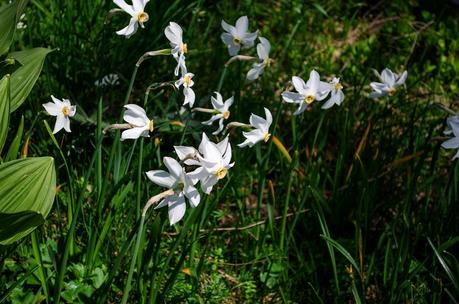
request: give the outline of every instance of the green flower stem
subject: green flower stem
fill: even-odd
[[[45,277],[45,273],[41,254],[40,249],[38,238],[38,233],[36,229],[31,235],[32,239],[32,245],[34,257],[36,262],[38,266],[38,276],[46,298],[46,302],[49,303],[49,294],[47,282],[47,278]]]
[[[124,289],[122,301],[121,303],[123,304],[127,303],[127,302],[131,288],[131,282],[139,250],[142,236],[143,232],[144,224],[145,220],[145,216],[141,216],[140,223],[138,231],[137,238],[135,246],[133,255],[130,266],[127,280]]]
[[[74,236],[77,219],[78,219],[85,196],[86,189],[91,171],[94,165],[97,154],[98,153],[94,153],[91,160],[84,177],[83,184],[76,205],[76,209],[69,229],[67,233],[67,236],[61,262],[56,279],[56,284],[54,290],[55,291],[54,295],[55,303],[58,304],[60,303],[60,298],[65,274],[67,267],[68,258],[71,244]],[[96,151],[100,148],[103,136],[101,136],[96,146]]]

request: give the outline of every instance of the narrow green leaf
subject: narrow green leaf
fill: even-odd
[[[355,260],[345,248],[337,242],[329,237],[325,236],[326,235],[321,235],[321,237],[334,247],[350,262],[360,275],[361,274],[360,269],[356,261]]]
[[[12,58],[19,62],[22,66],[12,73],[10,85],[11,87],[11,101],[10,112],[15,111],[25,100],[30,93],[38,78],[41,72],[46,55],[53,51],[46,48],[35,48],[30,50],[16,52],[8,54],[8,58]]]
[[[0,221],[3,230],[7,229],[9,234],[11,234],[9,226],[15,227],[20,226],[11,237],[0,238],[0,244],[5,245],[10,244],[25,236],[35,229],[42,221],[31,213],[37,213],[44,219],[50,211],[55,197],[56,175],[54,164],[54,159],[50,157],[37,157],[17,160],[4,163],[0,166],[0,216]],[[25,223],[26,218],[33,219],[33,221]],[[8,221],[4,220],[6,217]]]
[[[457,292],[459,292],[459,282],[458,280],[444,259],[440,254],[433,244],[429,238],[427,238],[429,244],[433,250],[435,254],[435,255],[451,281]]]
[[[9,117],[10,97],[9,91],[10,93],[10,88],[9,84],[10,80],[10,76],[6,74],[0,81],[0,156],[8,134]]]
[[[24,126],[24,116],[22,116],[20,122],[19,127],[13,140],[10,146],[7,154],[5,158],[5,161],[9,161],[14,160],[17,158],[22,138]]]

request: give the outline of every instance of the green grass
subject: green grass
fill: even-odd
[[[53,155],[57,166],[59,190],[52,210],[45,224],[18,244],[0,248],[0,301],[16,303],[120,303],[124,295],[127,303],[458,303],[459,299],[459,265],[457,261],[459,235],[458,206],[459,165],[440,146],[447,114],[434,104],[440,103],[458,113],[459,31],[458,7],[453,4],[405,1],[367,3],[327,1],[151,1],[146,8],[151,20],[128,41],[114,33],[129,21],[123,13],[107,20],[107,12],[116,6],[109,1],[30,0],[26,9],[27,27],[16,35],[14,50],[42,46],[59,49],[48,56],[42,75],[28,100],[11,118],[10,144],[24,114],[24,135],[19,152],[28,138],[28,156]],[[183,96],[167,86],[146,91],[150,85],[172,81],[175,62],[169,55],[150,58],[139,67],[131,90],[129,86],[136,62],[145,52],[169,47],[163,31],[170,20],[181,24],[190,52],[187,57],[188,69],[195,74],[196,106],[210,107],[210,95],[218,88],[224,98],[236,96],[230,119],[247,123],[251,112],[261,114],[267,106],[275,118],[274,135],[280,139],[293,159],[290,163],[272,141],[242,150],[235,145],[243,141],[239,130],[230,132],[235,167],[195,209],[188,208],[183,220],[171,228],[165,210],[149,210],[144,222],[140,213],[147,199],[164,190],[151,183],[143,172],[163,168],[162,157],[175,155],[172,146],[181,144],[197,146],[204,128],[199,122],[209,118],[203,113],[178,115]],[[239,62],[223,67],[229,56],[220,39],[222,18],[233,24],[240,15],[248,15],[251,30],[258,29],[271,43],[275,64],[255,82],[244,81],[251,63]],[[306,78],[314,67],[323,77],[335,75],[343,81],[346,98],[342,106],[323,111],[318,104],[298,117],[291,116],[296,107],[281,102],[280,93],[286,89],[293,74]],[[123,103],[142,104],[155,119],[155,131],[150,139],[120,142],[118,131],[102,136],[100,130],[112,123],[119,123]],[[78,117],[72,121],[72,133],[58,133],[53,139],[43,119],[52,125],[53,119],[43,113],[41,104],[47,102],[50,94],[71,99],[77,105]],[[370,82],[375,80],[371,68],[380,71],[387,66],[396,71],[408,70],[407,87],[390,98],[375,101],[367,98]],[[93,82],[109,73],[119,73],[122,83],[110,89],[98,89]],[[186,127],[168,124],[174,120],[182,121]]]

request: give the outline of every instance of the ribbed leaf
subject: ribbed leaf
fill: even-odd
[[[11,76],[10,87],[11,85],[11,97],[10,112],[15,111],[25,100],[31,91],[41,72],[46,55],[52,51],[52,50],[45,48],[33,48],[35,49],[10,53],[8,57],[14,59],[19,62],[22,66],[17,69]]]
[[[16,27],[16,20],[17,2],[15,2],[5,5],[0,8],[0,55],[4,54],[8,51],[13,39],[14,34]]]
[[[14,242],[27,235],[43,222],[51,209],[55,197],[56,177],[53,157],[39,157],[37,158],[30,158],[11,161],[0,165],[0,229],[1,233],[0,244],[5,245]],[[40,222],[38,215],[43,219]]]
[[[15,236],[16,234],[37,226],[43,224],[44,220],[43,216],[40,213],[32,211],[24,211],[16,213],[8,214],[4,213],[0,213],[0,223],[9,223],[6,225],[0,225],[0,240],[6,240]]]
[[[0,156],[7,137],[8,132],[9,116],[10,98],[9,89],[9,80],[10,78],[8,74],[0,80]]]

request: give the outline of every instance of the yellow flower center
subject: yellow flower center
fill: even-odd
[[[64,106],[62,109],[62,112],[64,115],[66,117],[70,115],[70,108],[68,106]]]
[[[237,45],[238,45],[242,42],[241,41],[240,37],[236,36],[233,38],[233,43]]]
[[[149,19],[149,15],[146,13],[142,11],[143,12],[138,13],[137,18],[138,22],[141,23],[147,22]]]
[[[389,96],[393,96],[396,92],[396,89],[394,88],[390,88],[388,92]]]
[[[226,176],[227,172],[227,169],[223,167],[219,169],[218,169],[215,174],[216,174],[216,175],[218,179],[222,179]]]
[[[151,132],[153,132],[154,128],[154,124],[153,120],[149,120],[148,125],[150,133]]]
[[[184,188],[184,184],[181,182],[180,182],[175,186],[174,191],[174,192],[178,193],[182,192]]]
[[[225,120],[229,118],[230,114],[230,111],[226,111],[223,113],[223,117]]]
[[[184,83],[188,86],[192,85],[191,84],[192,79],[190,75],[188,74],[187,73],[184,77]]]
[[[267,67],[271,67],[270,66],[273,62],[274,61],[270,58],[266,58],[268,59],[265,59],[265,63]]]
[[[307,95],[309,96],[306,96],[304,101],[308,104],[311,104],[313,101],[314,103],[315,97],[311,95]]]
[[[335,84],[335,90],[338,91],[343,89],[343,87],[339,82]]]
[[[265,133],[264,137],[264,141],[265,143],[268,142],[269,138],[270,140],[271,134],[269,133]]]
[[[188,52],[188,48],[186,43],[182,43],[181,48],[183,54],[187,54]]]

